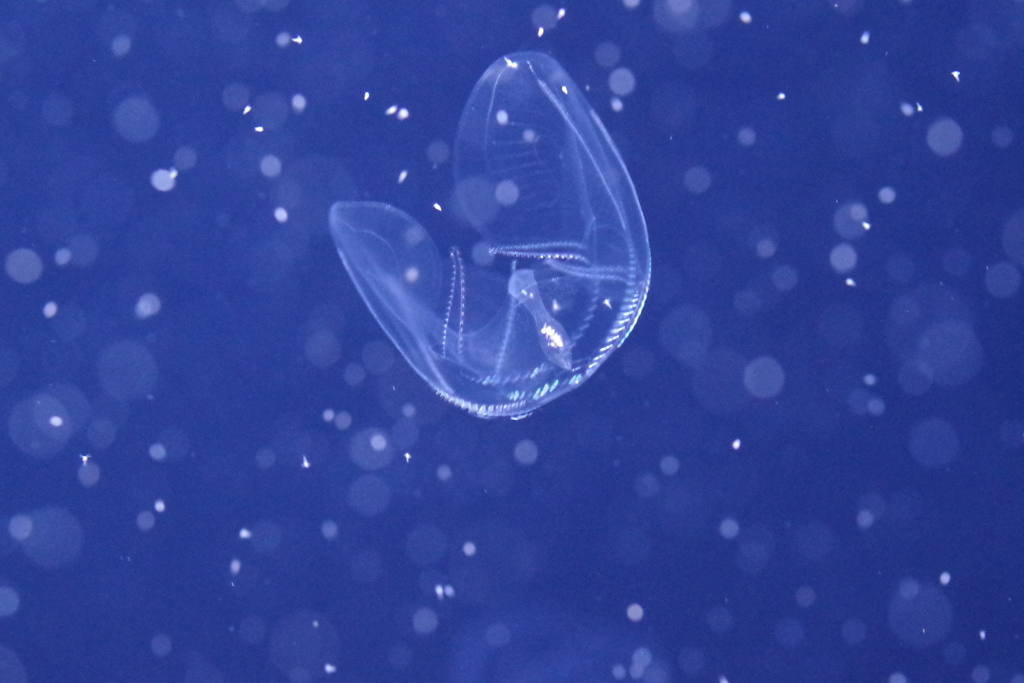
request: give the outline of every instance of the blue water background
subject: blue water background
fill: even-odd
[[[14,0],[0,8],[0,425],[0,681],[412,681],[460,683],[586,681],[1024,681],[1024,410],[1022,353],[1024,6],[1015,0],[755,3],[591,0],[559,6],[522,2],[300,0],[112,3]],[[453,170],[444,155],[474,82],[496,57],[525,48],[551,53],[587,92],[629,168],[648,222],[654,267],[649,303],[629,340],[587,384],[521,421],[475,419],[440,401],[392,348],[349,282],[327,233],[327,208],[340,198],[389,201],[442,235],[457,228],[431,206],[450,202]],[[622,66],[636,82],[616,96],[608,82]]]

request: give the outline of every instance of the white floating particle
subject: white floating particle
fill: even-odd
[[[246,115],[251,112],[252,106],[247,104],[244,108],[242,112],[243,115]]]
[[[786,96],[784,92],[779,92],[776,97],[777,101],[781,101],[786,99]]]
[[[733,440],[731,446],[733,450],[739,450],[741,446],[741,439],[738,438]]]
[[[43,307],[43,314],[45,318],[51,318],[55,317],[58,311],[58,306],[55,302],[51,301],[45,303]]]
[[[951,574],[947,571],[945,571],[940,574],[939,581],[941,585],[945,586],[949,584],[951,580]]]
[[[297,93],[292,96],[291,101],[292,110],[297,114],[301,114],[305,109],[307,105],[307,100],[305,96]]]
[[[303,40],[301,36],[297,35],[291,39],[293,43],[298,44],[302,44]]]
[[[158,295],[152,292],[148,292],[141,295],[136,302],[134,313],[136,318],[142,320],[149,318],[159,313],[162,303]]]
[[[538,38],[543,37],[544,33],[544,29],[543,27],[539,27],[537,31],[537,34]]]
[[[627,608],[626,613],[629,620],[635,623],[640,621],[643,619],[644,613],[643,607],[637,603],[632,603]]]
[[[566,15],[566,9],[564,8],[560,8],[557,13],[556,18],[559,20],[563,19]]]
[[[255,126],[254,129],[255,132],[260,133],[264,132],[264,127],[262,126]]]
[[[251,539],[252,535],[252,532],[246,528],[242,528],[239,532],[239,538],[245,540]]]
[[[370,97],[370,93],[367,91],[366,90],[363,97],[364,101],[368,101]]]
[[[440,212],[442,211],[442,207],[437,203],[436,202],[433,204],[433,208],[437,211]]]
[[[955,70],[951,72],[951,73],[955,80],[959,83],[960,75],[961,71]]]
[[[407,463],[411,461],[411,453],[407,452],[405,454],[404,452],[404,457]]]
[[[407,108],[401,108],[397,113],[397,120],[403,120],[408,119],[410,114]]]
[[[739,15],[740,23],[749,24],[752,22],[752,15],[747,11],[742,11]]]
[[[854,279],[852,278],[846,278],[844,282],[845,285],[849,287],[856,287],[856,283]]]
[[[870,230],[871,229],[871,225],[869,222],[865,221],[863,222],[862,223],[862,228],[866,231]]]
[[[230,563],[230,572],[233,576],[237,576],[240,572],[241,568],[241,562],[238,558],[233,558]]]
[[[162,499],[158,499],[154,501],[153,507],[156,512],[161,513],[166,512],[166,502]]]
[[[325,663],[324,668],[324,672],[328,674],[332,674],[337,672],[337,667],[333,664],[329,663]]]
[[[305,469],[309,469],[310,467],[310,463],[306,455],[302,455],[302,464],[301,466]]]
[[[152,172],[150,179],[151,186],[158,191],[163,192],[167,192],[174,189],[177,175],[176,169],[158,169]]]
[[[869,44],[870,40],[870,31],[865,30],[862,34],[860,38],[860,42],[863,46]]]
[[[398,178],[398,183],[400,184],[404,182],[408,176],[408,171],[406,170],[402,170],[399,175]]]
[[[564,85],[560,88],[564,95],[565,93],[567,96],[568,92],[567,87]]]
[[[385,110],[385,115],[389,115],[387,116],[394,115],[398,110],[398,106],[396,105],[392,105]]]
[[[274,216],[275,220],[279,223],[283,223],[287,222],[288,218],[288,214],[287,210],[283,207],[278,207],[274,209]]]

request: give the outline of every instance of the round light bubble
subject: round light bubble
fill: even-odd
[[[387,466],[393,459],[394,451],[387,435],[381,430],[374,428],[369,428],[360,431],[353,436],[349,445],[349,455],[353,462],[361,469],[365,471],[379,470]]]
[[[694,194],[700,194],[710,189],[712,178],[711,174],[705,166],[696,166],[688,169],[685,173],[683,179],[683,186],[690,192]]]
[[[791,618],[783,618],[776,623],[775,630],[775,636],[776,640],[782,648],[790,649],[794,648],[804,640],[804,629],[802,625],[798,620]]]
[[[67,565],[79,557],[83,543],[83,531],[77,519],[66,509],[58,507],[46,507],[25,515],[30,521],[30,531],[21,542],[22,548],[29,560],[44,568],[54,569]]]
[[[923,584],[914,579],[907,578],[901,581],[897,590],[890,601],[888,609],[888,620],[891,631],[903,644],[916,648],[925,648],[943,641],[949,634],[952,624],[952,607],[947,597],[935,585]]]
[[[20,597],[17,591],[12,587],[5,585],[0,585],[0,618],[4,618],[12,616],[18,611],[20,604]],[[1,677],[0,680],[6,680]]]
[[[737,566],[746,574],[760,574],[767,566],[774,552],[774,539],[767,529],[760,527],[748,531],[740,538],[737,548]]]
[[[100,384],[108,395],[120,400],[129,400],[144,397],[151,392],[158,376],[158,371],[155,361],[147,348],[139,342],[128,340],[120,340],[112,343],[100,353],[97,363],[97,371]]]
[[[636,79],[631,70],[625,67],[620,67],[613,70],[610,74],[608,80],[609,88],[613,94],[622,97],[626,96],[632,93],[636,85]]]
[[[386,511],[389,505],[391,493],[390,486],[382,479],[376,475],[368,474],[358,478],[350,485],[348,493],[348,504],[357,513],[365,517],[373,517]]]
[[[917,358],[925,364],[932,372],[936,383],[945,386],[960,386],[974,377],[980,370],[983,359],[982,347],[972,327],[967,321],[955,319],[942,320],[927,328],[920,337],[917,350]]]
[[[78,388],[71,385],[53,385],[16,404],[12,409],[8,421],[8,433],[15,445],[26,454],[38,457],[47,457],[62,450],[73,435],[85,426],[90,416],[89,402]]]
[[[557,25],[558,19],[558,10],[553,6],[546,4],[541,4],[536,7],[531,14],[531,21],[535,29],[543,29],[548,30],[553,28]]]
[[[439,620],[435,611],[429,608],[424,607],[419,609],[413,614],[412,621],[413,628],[416,633],[420,635],[427,635],[434,632],[437,628],[439,624]]]
[[[613,43],[607,42],[598,44],[594,51],[594,58],[596,63],[605,69],[609,69],[615,66],[621,58],[621,51],[619,47]]]
[[[27,248],[18,248],[10,252],[5,259],[5,272],[13,281],[19,284],[29,284],[38,280],[41,276],[43,269],[43,262],[36,252]]]
[[[771,280],[774,287],[779,291],[784,292],[791,290],[797,285],[799,278],[797,271],[792,267],[788,265],[781,265],[774,269],[771,274]]]
[[[311,611],[302,610],[283,617],[272,629],[269,638],[269,659],[288,681],[307,682],[318,680],[323,676],[326,668],[337,666],[341,652],[341,643],[336,629],[325,616]]]
[[[448,161],[451,155],[451,151],[449,146],[446,142],[438,140],[430,143],[427,148],[426,153],[428,161],[436,166],[444,163]]]
[[[867,632],[867,626],[863,620],[856,618],[850,618],[843,622],[841,629],[841,634],[844,641],[849,645],[856,645],[862,642],[866,638]]]
[[[765,399],[774,398],[780,394],[784,384],[785,374],[779,362],[770,356],[763,356],[753,360],[745,366],[743,378],[745,388],[754,398]]]
[[[933,468],[945,467],[955,458],[959,447],[959,441],[955,430],[948,421],[938,417],[933,417],[918,422],[911,428],[909,440],[909,450],[914,460],[923,466]]]
[[[172,641],[170,637],[165,634],[156,634],[151,640],[150,646],[151,650],[156,657],[161,658],[167,656],[172,651]]]
[[[1014,141],[1014,131],[1007,126],[1003,125],[999,125],[994,128],[991,135],[992,143],[997,147],[1001,149],[1007,148]]]
[[[730,349],[718,349],[709,353],[695,369],[692,380],[695,400],[706,409],[715,413],[724,413],[741,408],[746,404],[748,395],[744,385],[744,376],[747,363],[739,353]]]
[[[852,240],[862,237],[867,228],[868,214],[867,206],[859,202],[853,202],[842,205],[833,213],[833,226],[837,234],[845,240]]]
[[[495,188],[495,199],[502,207],[509,207],[514,205],[518,201],[520,193],[518,185],[512,180],[503,180],[498,183]]]
[[[14,651],[4,646],[0,645],[0,679],[5,683],[25,683],[29,680],[26,670],[24,666]]]
[[[697,365],[705,358],[712,339],[711,319],[701,310],[686,305],[682,305],[672,309],[662,320],[659,335],[660,345],[683,364],[692,367]]]
[[[151,140],[156,134],[160,126],[160,116],[153,104],[146,96],[130,96],[121,101],[115,108],[112,117],[112,124],[115,130],[124,140],[134,143],[142,143]]]
[[[315,367],[323,369],[335,364],[341,359],[342,350],[341,345],[334,331],[329,329],[319,329],[310,333],[305,342],[304,349],[306,359]]]
[[[961,147],[964,136],[961,127],[952,119],[948,117],[943,117],[930,124],[926,134],[927,145],[932,152],[941,157],[947,157],[957,152]]]
[[[842,243],[835,246],[831,251],[829,257],[830,264],[835,271],[840,274],[846,274],[852,271],[856,267],[857,261],[857,253],[854,247],[847,243]]]
[[[1002,261],[991,266],[987,269],[984,278],[986,290],[994,297],[1002,299],[1007,299],[1016,295],[1020,287],[1021,281],[1021,274],[1015,265],[1008,261]]]
[[[290,113],[290,104],[288,98],[277,92],[259,94],[252,102],[252,115],[254,124],[268,130],[276,130],[284,125]]]
[[[1003,229],[1002,238],[1002,245],[1008,257],[1020,264],[1024,265],[1024,210],[1020,210],[1011,215],[1006,222]]]

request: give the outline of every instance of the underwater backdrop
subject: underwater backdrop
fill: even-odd
[[[1024,683],[1024,305],[1024,3],[1019,0],[580,0],[563,4],[514,0],[6,0],[0,17],[0,682],[574,683],[921,682]]]

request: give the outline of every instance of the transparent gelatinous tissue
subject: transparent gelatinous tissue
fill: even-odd
[[[521,417],[585,382],[627,337],[643,309],[650,281],[650,254],[645,222],[631,179],[605,128],[565,70],[550,56],[529,52],[505,56],[491,65],[476,84],[462,113],[454,146],[455,211],[450,211],[483,246],[483,258],[471,259],[456,246],[443,256],[427,230],[416,220],[392,205],[374,202],[336,202],[329,211],[330,231],[345,267],[373,315],[415,371],[445,399],[480,417]]]

